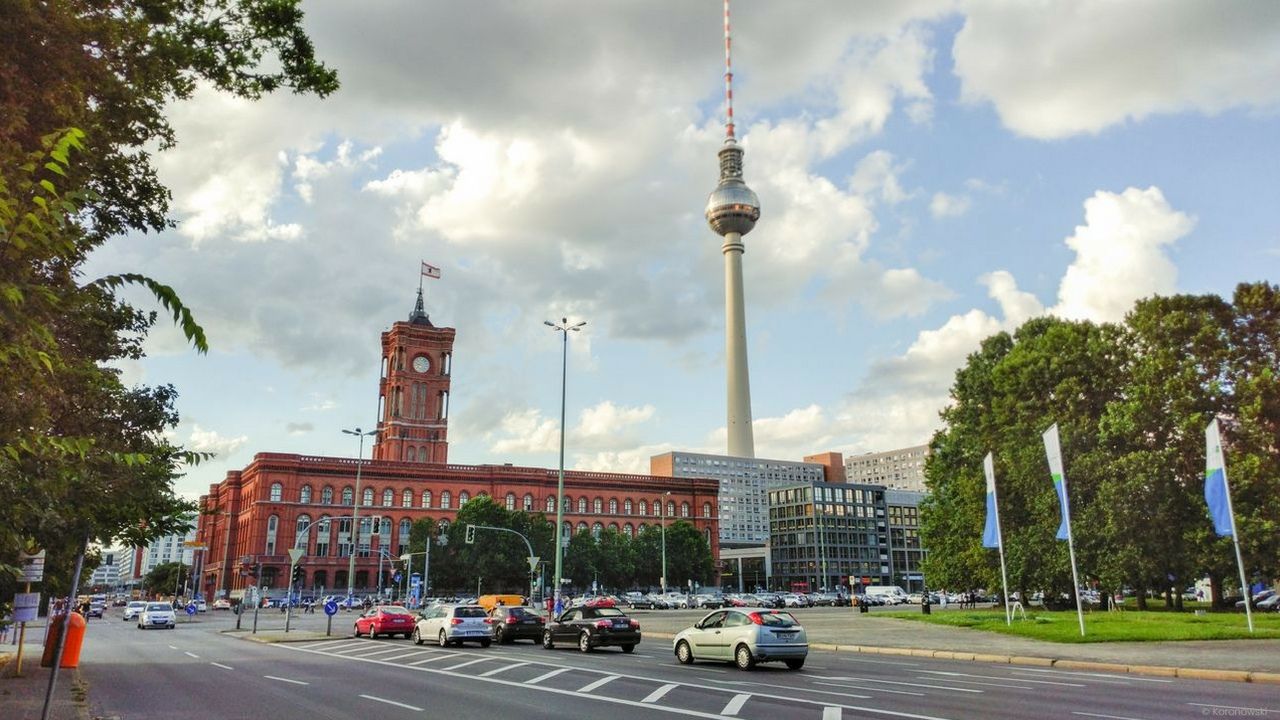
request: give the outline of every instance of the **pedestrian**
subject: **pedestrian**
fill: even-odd
[[[939,592],[940,602],[940,606],[942,609],[946,609],[948,601],[948,597],[947,593],[944,589],[940,589]]]

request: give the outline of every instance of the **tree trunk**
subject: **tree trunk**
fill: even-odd
[[[1144,611],[1148,609],[1147,598],[1147,588],[1143,587],[1139,587],[1136,593],[1137,610]]]

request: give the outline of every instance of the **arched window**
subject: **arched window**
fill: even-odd
[[[633,514],[633,504],[631,498],[624,499],[623,508],[624,514],[629,515]]]
[[[308,549],[310,544],[309,539],[311,522],[309,515],[302,514],[297,517],[295,528],[295,541],[296,547],[304,548],[304,555],[306,549]]]
[[[364,506],[372,506],[374,502],[374,491],[370,488],[365,488],[362,494],[361,504]]]
[[[506,510],[515,510],[515,505],[516,497],[514,493],[508,492],[505,498]]]
[[[593,500],[593,511],[596,515],[602,513],[603,509],[603,499],[598,497]]]
[[[468,492],[464,490],[459,493],[458,504],[459,508],[463,507],[470,500],[470,496]]]
[[[279,519],[275,514],[268,517],[265,551],[266,555],[274,555],[276,550],[276,542]]]
[[[408,508],[412,507],[413,493],[411,489],[405,489],[402,493],[401,507]]]
[[[648,513],[648,503],[644,500],[640,500],[638,504],[638,514],[641,516],[646,516]]]
[[[674,517],[675,513],[675,505],[674,501],[667,501],[666,506],[666,517]]]
[[[534,498],[532,494],[527,494],[523,496],[522,505],[522,509],[527,512],[532,510],[534,503]]]
[[[430,490],[423,490],[421,497],[421,507],[426,508],[430,508],[432,503],[432,494]]]
[[[399,530],[397,538],[397,555],[405,554],[408,550],[411,528],[411,520],[407,518],[403,518],[399,524]]]
[[[711,509],[712,507],[710,502],[704,502],[702,506],[702,518],[711,518]]]
[[[603,529],[603,525],[599,522],[595,522],[592,526],[591,530],[592,536],[594,539],[598,540]]]
[[[442,518],[438,523],[438,533],[447,533],[450,526],[450,521],[446,518]]]
[[[310,504],[312,501],[312,489],[310,485],[303,485],[301,489],[300,488],[299,502],[305,504]]]
[[[704,530],[704,535],[705,539],[710,547],[711,541],[712,543],[711,530],[712,529],[708,528]]]
[[[634,529],[631,523],[627,523],[623,525],[622,532],[627,538],[632,538],[634,535]]]
[[[564,512],[568,513],[573,511],[573,505],[571,496],[565,494],[562,499],[562,505]]]
[[[647,528],[647,524],[642,522],[638,525],[637,532],[641,533]]]
[[[342,491],[342,505],[354,505],[354,493],[352,487],[344,487]]]
[[[690,503],[686,502],[682,502],[680,508],[680,516],[686,518],[690,516]]]
[[[381,536],[380,545],[388,548],[391,544],[392,520],[388,517],[382,517],[380,525],[379,532]]]
[[[330,536],[330,521],[328,516],[321,515],[315,526],[316,530],[316,542],[314,555],[318,557],[325,557],[329,555]]]
[[[580,521],[577,527],[577,532],[582,532],[587,530],[588,526],[586,522]]]
[[[326,486],[322,489],[321,496],[321,504],[327,505],[331,505],[333,501],[333,490],[330,486]]]
[[[554,496],[548,496],[546,500],[546,507],[545,512],[556,512],[556,501]]]
[[[609,501],[609,514],[616,515],[618,511],[618,502],[616,498],[611,498]]]
[[[584,515],[587,511],[587,497],[579,497],[577,503],[577,512]]]
[[[612,522],[608,525],[608,529],[616,533],[619,531],[619,526],[617,522]]]
[[[451,507],[451,493],[448,491],[442,491],[440,495],[440,508],[447,509]]]
[[[394,500],[394,490],[388,488],[383,491],[382,498],[382,505],[385,507],[392,507]]]
[[[273,502],[280,502],[282,499],[282,484],[278,483],[274,483],[270,485],[269,496],[269,500]]]
[[[573,533],[572,523],[566,520],[563,524],[563,533],[565,537],[571,537]]]

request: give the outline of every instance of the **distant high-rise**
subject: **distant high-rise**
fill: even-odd
[[[719,153],[720,181],[708,198],[705,215],[712,229],[725,239],[722,248],[725,264],[727,424],[727,451],[729,456],[751,458],[754,454],[742,271],[743,236],[752,230],[760,214],[758,197],[743,181],[743,152],[735,137],[732,97],[731,44],[729,0],[724,0],[726,136]]]

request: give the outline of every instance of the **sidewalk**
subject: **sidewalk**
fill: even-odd
[[[43,635],[43,627],[28,625],[27,642],[23,645],[22,676],[15,678],[17,646],[7,643],[0,645],[0,716],[8,720],[37,720],[41,717],[51,669],[40,666],[43,647],[39,642]],[[85,720],[88,716],[87,700],[77,669],[63,669],[59,672],[51,704],[50,717],[56,720]]]

